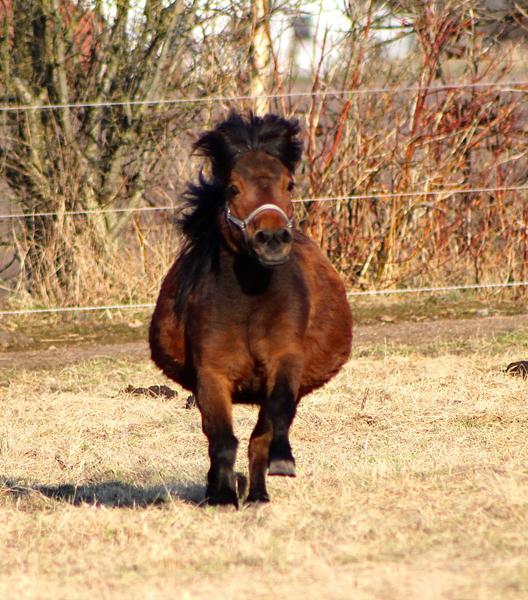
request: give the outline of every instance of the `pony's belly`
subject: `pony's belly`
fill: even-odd
[[[300,389],[300,397],[322,386],[335,376],[349,359],[351,347],[351,329],[345,327],[339,336],[335,335],[330,336],[326,339],[324,344],[312,344],[312,351],[308,354],[301,380]]]

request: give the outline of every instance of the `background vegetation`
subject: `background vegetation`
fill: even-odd
[[[454,0],[439,3],[354,1],[342,4],[339,21],[327,27],[321,17],[329,4],[268,3],[263,0],[228,1],[76,2],[68,0],[0,1],[0,91],[4,105],[27,110],[0,111],[0,178],[4,183],[4,210],[28,216],[2,222],[4,285],[10,304],[74,305],[92,303],[151,301],[179,242],[172,221],[173,211],[140,213],[97,211],[176,205],[187,180],[196,176],[200,163],[188,157],[193,139],[232,108],[270,110],[297,116],[303,124],[306,153],[298,178],[298,198],[368,196],[364,198],[298,204],[299,225],[321,244],[352,287],[361,288],[520,281],[528,278],[528,203],[526,190],[492,191],[526,186],[527,85],[501,85],[526,79],[525,13],[514,3],[503,2],[500,10],[491,11],[486,2]],[[39,104],[83,105],[49,110],[26,109]],[[303,47],[313,53],[308,65],[298,60]],[[177,98],[204,100],[182,103],[153,103]],[[276,98],[228,98],[278,93]],[[401,90],[363,93],[370,88]],[[491,190],[457,194],[460,189]],[[71,216],[67,211],[90,211]],[[32,216],[44,212],[54,216]]]

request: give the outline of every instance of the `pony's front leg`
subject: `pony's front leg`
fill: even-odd
[[[272,435],[269,450],[269,467],[268,474],[295,477],[295,462],[289,440],[289,430],[296,413],[298,386],[296,374],[297,369],[280,369],[277,373],[274,385],[266,404],[266,411],[272,426]]]
[[[231,504],[238,508],[238,500],[234,470],[238,440],[233,434],[231,389],[228,381],[223,377],[211,372],[201,372],[199,376],[196,400],[202,416],[202,427],[204,434],[208,437],[209,446],[210,468],[208,474],[208,483],[206,491],[206,501],[212,505],[227,505]]]
[[[295,361],[284,363],[270,382],[271,390],[260,408],[257,423],[251,437],[248,450],[249,460],[250,487],[247,502],[268,502],[269,498],[266,486],[266,474],[295,477],[295,462],[289,441],[289,429],[294,418],[296,410],[298,386],[298,375],[300,368],[295,368]]]

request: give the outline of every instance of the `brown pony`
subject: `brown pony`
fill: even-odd
[[[298,122],[270,114],[260,118],[250,114],[247,119],[233,112],[226,121],[202,135],[193,147],[210,160],[212,176],[209,182],[200,172],[199,185],[189,185],[186,208],[180,222],[186,242],[163,282],[150,327],[151,358],[167,376],[195,394],[209,446],[210,467],[206,495],[209,504],[238,504],[234,467],[238,442],[232,430],[232,403],[250,403],[260,406],[258,419],[249,444],[250,487],[247,502],[267,502],[266,475],[295,476],[295,464],[288,435],[300,399],[332,378],[349,358],[352,334],[351,314],[342,281],[320,249],[294,227],[291,197],[294,170],[302,154]]]

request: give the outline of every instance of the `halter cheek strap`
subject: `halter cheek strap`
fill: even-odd
[[[226,215],[226,220],[230,223],[236,226],[243,232],[245,239],[247,243],[247,227],[256,216],[261,213],[267,211],[273,211],[277,212],[285,219],[287,228],[291,231],[294,223],[293,218],[290,219],[284,211],[278,206],[274,204],[264,204],[254,210],[244,219],[240,219],[232,214],[228,205],[226,205],[225,213]]]

